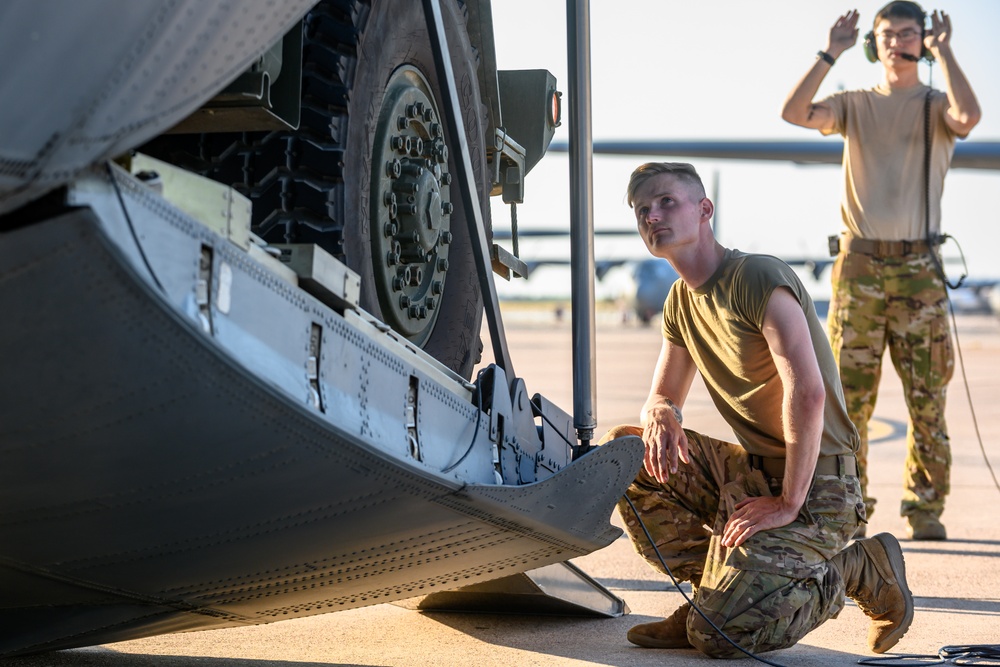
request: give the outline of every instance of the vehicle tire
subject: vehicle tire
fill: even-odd
[[[297,131],[163,135],[139,150],[235,187],[253,200],[253,232],[272,243],[317,243],[361,276],[361,306],[459,374],[469,379],[482,351],[479,336],[483,306],[461,194],[451,182],[458,143],[444,131],[442,96],[421,3],[414,0],[324,0],[304,18],[301,122]],[[478,84],[478,56],[467,34],[465,7],[457,0],[442,0],[441,9],[483,221],[490,235],[485,139],[485,115]]]
[[[347,186],[346,220],[357,221],[345,230],[344,243],[349,265],[367,279],[362,281],[362,300],[365,307],[467,379],[480,355],[479,330],[483,309],[464,206],[457,185],[449,185],[459,143],[443,132],[442,87],[438,80],[421,3],[410,0],[383,0],[375,2],[358,44],[359,59],[349,109],[350,127],[345,158],[344,179]],[[385,135],[419,137],[436,145],[441,177],[430,174],[395,182],[393,189],[405,189],[414,179],[438,192],[443,207],[452,213],[437,217],[437,243],[410,244],[413,256],[429,252],[430,259],[409,258],[412,289],[392,291],[399,267],[386,257],[393,251],[386,229],[386,173],[400,152],[391,150]],[[452,0],[446,0],[441,7],[482,216],[489,223],[488,191],[486,187],[485,120],[478,86],[477,57],[466,31],[464,8]],[[395,238],[409,237],[434,216],[426,213],[401,224]],[[404,108],[414,100],[425,105],[424,116],[407,118],[407,131],[398,131]],[[399,207],[405,206],[403,193],[397,193]],[[411,312],[429,315],[421,320],[411,317]],[[414,266],[423,273],[418,282]]]

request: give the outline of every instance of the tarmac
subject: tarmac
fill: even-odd
[[[395,666],[602,665],[606,666],[703,665],[712,661],[694,650],[653,650],[634,647],[624,638],[629,627],[669,615],[683,600],[670,581],[644,564],[624,536],[605,549],[572,561],[623,600],[631,612],[616,619],[418,612],[399,604],[387,604],[255,627],[178,634],[0,661],[2,667],[179,667],[298,667]],[[938,543],[906,540],[905,525],[898,511],[905,449],[906,413],[899,381],[887,357],[872,432],[870,459],[871,491],[879,501],[867,533],[892,532],[901,542],[916,609],[912,626],[888,656],[936,655],[943,646],[1000,644],[1000,492],[993,472],[1000,473],[1000,317],[986,315],[958,317],[958,337],[961,353],[949,391],[948,420],[953,452],[952,489],[943,518],[950,539]],[[601,311],[596,328],[596,372],[598,435],[618,423],[634,423],[647,391],[661,341],[658,330],[626,321],[615,311]],[[568,307],[561,321],[550,306],[529,308],[507,303],[503,307],[506,335],[515,373],[524,378],[529,393],[540,393],[572,413],[572,341]],[[844,610],[789,649],[762,655],[770,664],[816,666],[848,665],[872,656],[866,645],[868,618],[849,599]],[[729,440],[732,435],[715,410],[697,377],[685,409],[685,426]],[[747,657],[727,663],[738,666],[760,664]],[[917,664],[898,660],[884,664]],[[622,525],[616,513],[610,521]]]

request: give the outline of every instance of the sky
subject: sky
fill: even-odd
[[[783,100],[826,45],[830,28],[839,16],[854,8],[861,14],[859,43],[840,57],[820,88],[820,96],[842,89],[869,88],[881,82],[882,66],[866,61],[860,44],[883,0],[846,5],[826,1],[780,0],[743,1],[739,0],[590,0],[592,139],[822,139],[820,133],[791,125],[779,118]],[[717,182],[718,237],[725,246],[783,256],[825,256],[826,237],[840,232],[840,165],[799,166],[780,163],[673,158],[694,163],[711,193]],[[548,69],[565,95],[569,84],[566,49],[566,4],[559,0],[493,0],[493,18],[499,69]],[[963,248],[971,277],[1000,279],[1000,263],[994,258],[1000,245],[1000,172],[955,169],[947,176],[943,204],[943,227]],[[1000,78],[995,75],[995,43],[1000,37],[1000,3],[995,0],[952,0],[941,8],[951,16],[954,52],[982,107],[983,119],[970,135],[970,140],[1000,140]],[[569,228],[569,166],[566,154],[550,153],[526,176],[525,201],[517,207],[519,229]],[[632,168],[654,158],[593,156],[594,227],[634,230],[634,218],[623,197]],[[561,268],[541,268],[527,281],[497,281],[498,294],[509,297],[569,296],[569,271]],[[596,259],[648,256],[639,238],[598,237]],[[526,259],[567,258],[570,242],[565,239],[521,240],[519,253]],[[597,284],[597,298],[610,298],[628,287],[623,268]],[[509,229],[510,211],[495,197],[492,211],[495,229]],[[941,89],[944,84],[940,67],[921,64],[921,80]],[[816,295],[829,294],[829,273],[806,285]],[[563,126],[557,129],[554,141],[567,141],[568,111],[564,110]],[[959,257],[956,244],[945,245],[945,258]],[[961,266],[949,263],[949,276],[956,279]]]

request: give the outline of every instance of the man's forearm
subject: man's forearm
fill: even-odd
[[[825,404],[825,394],[820,401],[818,393],[793,395],[785,398],[783,420],[785,427],[786,449],[785,474],[783,482],[782,495],[788,505],[798,509],[804,504],[811,485],[819,453],[823,427],[823,408]]]
[[[982,113],[977,99],[966,76],[955,58],[950,46],[939,48],[937,54],[945,81],[950,106],[949,115],[965,129],[964,134],[971,130],[979,121]]]

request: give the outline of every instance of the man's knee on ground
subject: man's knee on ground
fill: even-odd
[[[730,659],[746,657],[746,655],[723,637],[718,630],[714,627],[696,611],[692,611],[687,620],[689,642],[698,650],[709,657],[720,659]],[[748,651],[752,651],[755,644],[754,638],[758,632],[748,633],[736,627],[727,628],[720,624],[719,629],[734,642]]]

